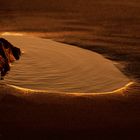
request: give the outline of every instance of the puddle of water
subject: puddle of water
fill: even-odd
[[[16,61],[13,65],[10,72],[6,76],[4,81],[8,84],[15,85],[21,87],[33,89],[58,91],[63,92],[70,92],[70,93],[74,92],[81,93],[86,92],[84,93],[95,92],[93,93],[102,92],[109,92],[120,88],[124,86],[131,81],[121,72],[116,68],[112,61],[106,59],[102,56],[96,53],[86,50],[74,46],[56,42],[52,40],[46,39],[41,39],[41,38],[17,35],[15,36],[6,34],[2,36],[9,41],[14,45],[20,48],[24,51],[24,53],[19,61]]]

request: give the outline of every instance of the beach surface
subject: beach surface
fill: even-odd
[[[102,55],[106,58],[112,61],[115,65],[132,83],[129,84],[114,92],[102,94],[84,93],[78,93],[63,92],[32,90],[11,85],[12,84],[6,85],[6,83],[0,82],[0,139],[46,139],[87,139],[105,139],[116,139],[118,140],[125,139],[135,140],[140,139],[139,129],[140,131],[140,49],[140,4],[139,0],[103,0],[94,1],[92,0],[40,0],[30,0],[26,1],[20,0],[6,0],[4,1],[0,1],[0,35],[9,33],[13,33],[17,35],[22,34],[29,36],[29,35],[57,41],[67,44],[72,44],[68,47],[76,46],[96,52]],[[26,50],[20,60],[14,63],[8,76],[14,72],[22,60],[28,56]],[[70,62],[72,60],[68,57],[67,58]],[[21,84],[17,82],[15,85]],[[20,46],[22,44],[16,44]]]
[[[105,79],[106,73],[110,74],[114,77],[108,76],[109,80],[112,80],[112,86],[106,87],[108,92],[83,93],[73,92],[64,92],[52,90],[53,91],[41,90],[35,90],[26,88],[22,88],[19,86],[10,85],[5,82],[1,83],[0,88],[0,113],[1,111],[0,120],[0,137],[4,139],[13,138],[19,139],[36,138],[53,138],[51,139],[64,138],[70,139],[75,138],[98,138],[100,139],[105,137],[109,139],[127,138],[131,138],[140,137],[138,132],[140,125],[140,113],[139,111],[140,105],[139,101],[140,97],[137,89],[139,86],[137,82],[132,82],[117,69],[112,62],[107,60],[100,55],[93,52],[88,51],[73,46],[55,42],[51,40],[41,39],[35,37],[19,36],[3,36],[7,39],[12,43],[25,49],[25,56],[28,48],[26,52],[26,47],[29,47],[32,43],[33,47],[36,43],[37,47],[40,44],[49,46],[46,53],[52,57],[52,52],[51,55],[49,49],[52,49],[51,52],[55,50],[59,57],[62,48],[68,53],[72,54],[74,48],[74,55],[72,58],[82,53],[82,56],[86,55],[87,59],[89,55],[91,61],[93,65],[95,64],[97,68],[105,73],[100,72],[101,79],[98,81],[104,81]],[[84,65],[88,66],[90,61],[86,60]],[[92,74],[96,73],[95,67],[93,66]],[[13,65],[12,69],[14,69],[14,65],[18,67],[18,63]],[[69,56],[64,59],[70,61]],[[63,69],[65,68],[65,64],[62,63]],[[113,84],[117,90],[111,91],[114,89]],[[118,77],[120,82],[116,81]],[[19,63],[20,67],[23,65]],[[77,60],[79,62],[77,57],[76,61]],[[25,43],[24,45],[23,40]]]
[[[140,106],[139,102],[140,98],[138,91],[134,91],[134,88],[139,85],[131,85],[127,90],[123,89],[115,93],[109,94],[76,94],[47,92],[35,91],[23,89],[1,84],[0,97],[0,113],[1,111],[0,120],[0,130],[1,138],[29,139],[32,138],[36,139],[37,138],[49,138],[56,139],[60,138],[69,139],[79,138],[83,139],[88,138],[97,138],[101,139],[105,138],[110,139],[118,139],[122,138],[129,139],[138,138],[139,136],[140,123],[139,118],[139,110]],[[133,89],[133,93],[129,92]]]

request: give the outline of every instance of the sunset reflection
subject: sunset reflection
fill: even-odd
[[[0,93],[0,140],[17,139],[33,140],[37,139],[68,140],[121,140],[139,140],[140,138],[140,60],[140,0],[48,0],[0,0]]]

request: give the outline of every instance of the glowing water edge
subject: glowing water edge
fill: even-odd
[[[56,42],[52,40],[47,39],[43,39],[35,37],[23,36],[3,35],[3,37],[9,41],[14,45],[20,48],[24,51],[24,53],[19,61],[15,62],[12,67],[10,72],[6,76],[4,82],[7,84],[19,86],[20,87],[32,89],[47,90],[62,92],[77,93],[91,93],[108,92],[119,89],[128,84],[131,81],[117,69],[111,61],[106,59],[102,56],[94,52],[79,48],[75,46],[65,44]]]

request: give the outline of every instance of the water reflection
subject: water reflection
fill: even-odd
[[[16,62],[10,72],[5,78],[6,83],[26,88],[48,90],[56,91],[61,92],[71,92],[69,93],[76,92],[83,93],[83,92],[87,93],[92,92],[107,92],[115,90],[124,86],[131,81],[117,69],[112,62],[104,58],[100,55],[90,51],[82,49],[77,47],[56,42],[51,40],[41,39],[36,37],[22,36],[8,36],[2,35],[7,39],[15,45],[21,48],[25,53],[22,57],[20,61]]]

